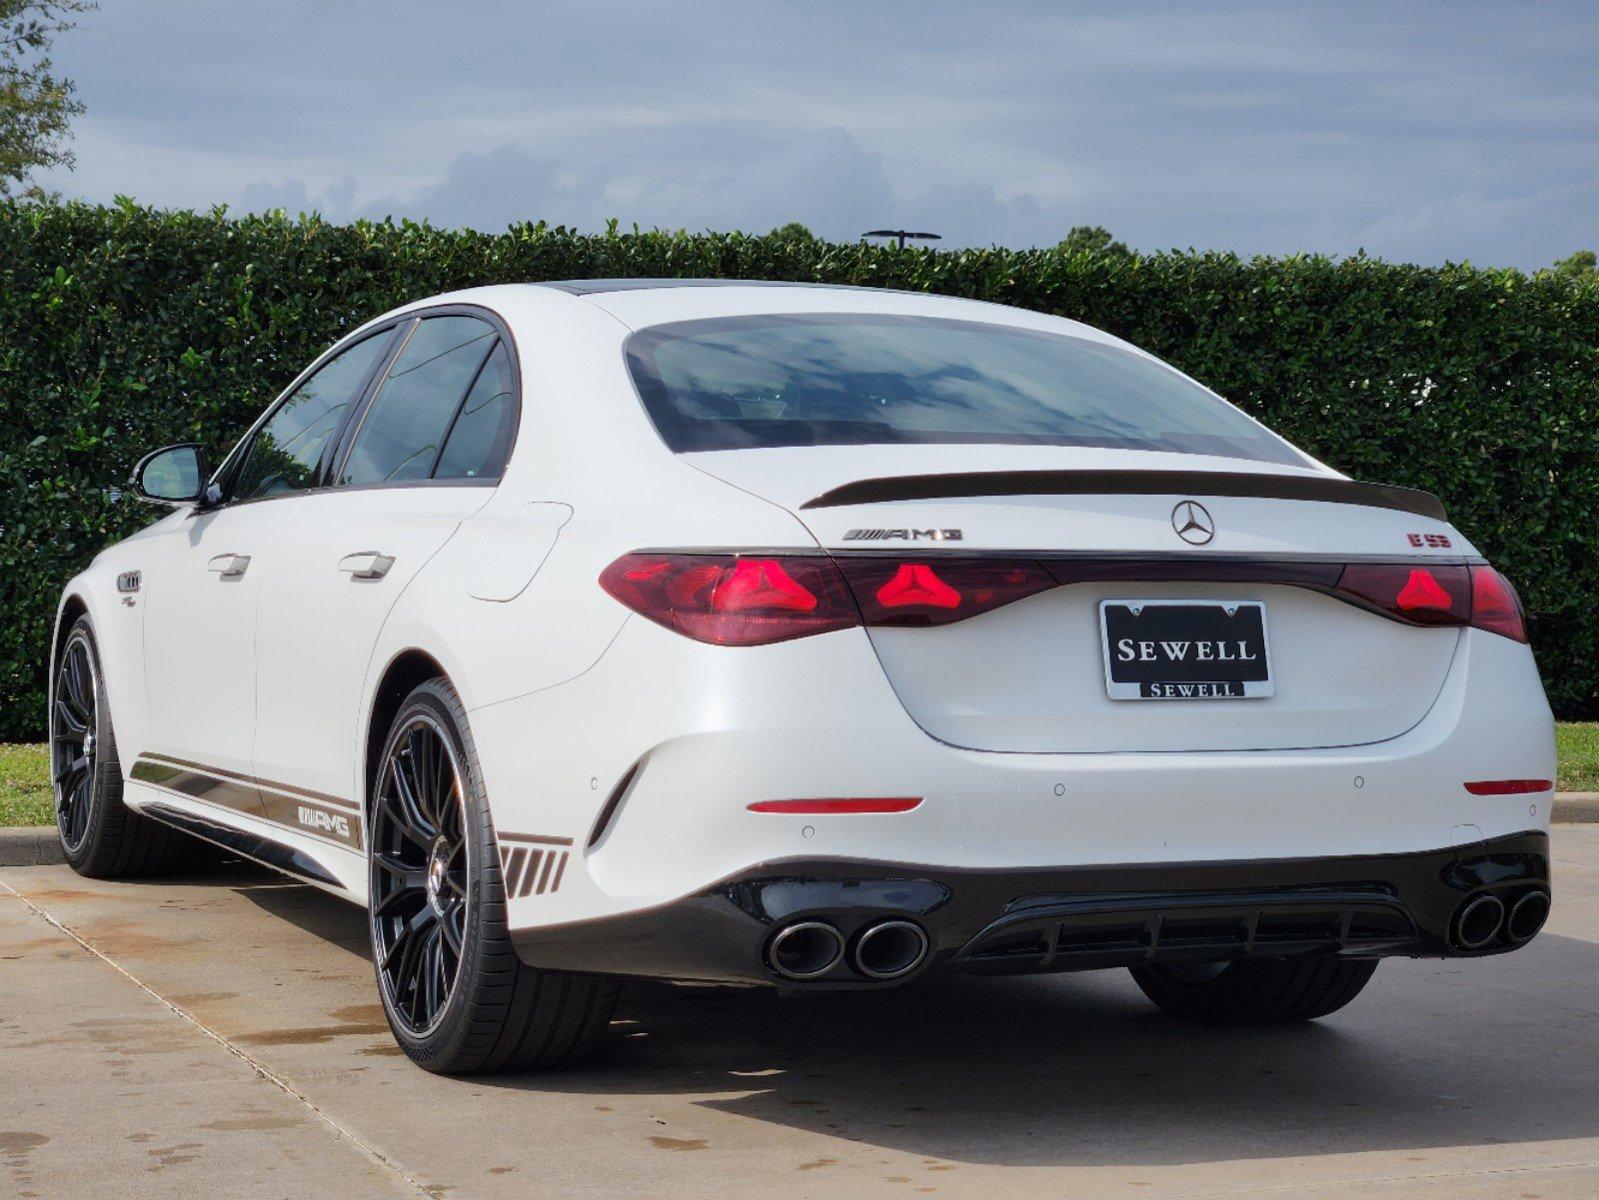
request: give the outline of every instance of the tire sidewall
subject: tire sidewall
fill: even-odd
[[[501,885],[497,856],[482,778],[464,709],[452,686],[437,678],[418,686],[402,704],[388,732],[368,794],[368,933],[381,1003],[395,1039],[410,1058],[424,1066],[434,1059],[451,1059],[467,1034],[473,995],[477,991],[496,906],[485,901]],[[387,983],[379,966],[376,927],[371,915],[374,870],[371,859],[376,843],[372,833],[377,800],[385,765],[402,731],[418,716],[430,717],[448,741],[462,785],[466,842],[468,906],[459,966],[452,990],[440,1015],[429,1030],[418,1036],[396,1016]]]
[[[88,616],[78,617],[62,644],[51,680],[49,733],[51,750],[52,798],[56,805],[56,828],[62,851],[69,865],[80,871],[96,858],[99,844],[105,835],[108,808],[121,803],[122,777],[103,666],[92,624]],[[69,845],[61,825],[59,799],[54,782],[55,706],[60,671],[72,646],[81,641],[85,646],[93,673],[95,716],[95,754],[85,832],[76,849]]]

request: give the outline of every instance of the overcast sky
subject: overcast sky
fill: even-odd
[[[161,206],[316,209],[335,219],[391,214],[492,230],[528,218],[595,229],[614,216],[627,225],[763,231],[792,219],[836,239],[888,224],[937,230],[955,244],[1050,245],[1074,224],[1102,224],[1139,250],[1194,246],[1260,253],[1367,251],[1390,259],[1536,267],[1599,241],[1599,7],[1591,4],[1254,3],[1104,4],[682,0],[678,3],[358,2],[354,0],[105,0],[56,44],[56,65],[76,80],[89,112],[76,124],[77,171],[43,180],[66,193],[106,201],[118,193]]]

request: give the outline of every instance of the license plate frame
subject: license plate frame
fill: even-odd
[[[1119,701],[1189,700],[1194,701],[1265,699],[1276,694],[1265,601],[1254,600],[1114,598],[1101,600],[1098,610],[1107,697]],[[1208,657],[1199,658],[1201,644],[1208,647]],[[1119,644],[1130,639],[1132,659],[1126,657],[1130,647]],[[1128,638],[1134,631],[1148,636]]]

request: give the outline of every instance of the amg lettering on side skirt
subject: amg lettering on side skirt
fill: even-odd
[[[348,820],[345,816],[333,814],[301,804],[297,808],[297,817],[300,824],[315,830],[332,833],[341,838],[348,839],[352,835]]]

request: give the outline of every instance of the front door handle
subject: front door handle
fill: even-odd
[[[341,559],[338,565],[339,570],[350,574],[353,580],[375,580],[383,578],[394,564],[395,558],[375,551],[363,551],[350,554]]]
[[[237,578],[243,576],[251,561],[250,556],[233,553],[224,553],[212,557],[207,564],[208,570],[224,579]]]

